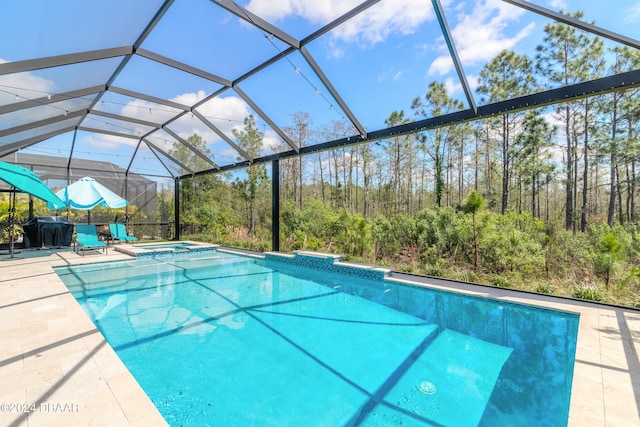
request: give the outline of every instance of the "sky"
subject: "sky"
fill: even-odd
[[[369,9],[305,46],[367,132],[386,127],[385,121],[392,111],[403,111],[408,119],[417,120],[410,108],[413,98],[423,96],[432,80],[444,84],[451,96],[467,103],[430,1],[426,0],[382,0]],[[7,0],[0,18],[0,63],[132,45],[163,1],[159,0],[132,1]],[[173,59],[231,81],[288,47],[283,43],[223,10],[214,0],[176,0],[141,46],[144,50]],[[544,26],[551,21],[500,0],[441,0],[469,85],[475,90],[482,67],[505,48],[531,57],[544,38]],[[268,117],[282,129],[292,126],[294,114],[309,112],[313,131],[310,143],[325,141],[331,122],[348,118],[305,60],[297,51],[238,84]],[[152,177],[169,173],[144,144],[138,147],[137,137],[153,128],[92,114],[80,126],[130,134],[133,139],[80,130],[75,137],[74,154],[79,157],[114,163]],[[106,83],[123,60],[119,57],[85,63],[0,76],[0,106]],[[167,67],[135,54],[112,84],[190,107],[221,88],[220,84]],[[237,3],[300,40],[362,2],[356,0],[252,0]],[[555,10],[584,11],[584,20],[636,39],[640,39],[640,0],[535,0],[538,5]],[[278,136],[238,94],[229,89],[196,110],[234,141],[233,129],[242,130],[244,117],[253,113],[264,136],[263,155],[286,147]],[[154,123],[163,123],[180,110],[108,91],[93,108],[106,113],[130,116]],[[184,139],[197,132],[206,141],[216,163],[222,165],[236,162],[239,154],[190,113],[169,125],[170,130]],[[40,119],[84,109],[91,104],[90,96],[0,116],[0,131]],[[30,153],[68,156],[74,132],[68,132],[31,147]],[[147,139],[160,149],[170,151],[174,137],[160,130]],[[357,129],[348,126],[334,137],[357,135]],[[12,139],[0,136],[0,148]],[[169,166],[172,175],[183,172]],[[480,104],[480,95],[474,91],[475,102]],[[30,137],[28,131],[17,136]],[[55,125],[40,131],[55,130]]]

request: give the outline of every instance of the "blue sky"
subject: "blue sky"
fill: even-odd
[[[444,82],[452,97],[465,100],[429,0],[383,0],[306,47],[367,131],[385,128],[384,121],[392,111],[402,110],[412,119],[411,100],[425,93],[429,81]],[[133,1],[10,0],[0,17],[0,63],[129,45],[133,43],[163,1],[157,0]],[[141,47],[232,81],[248,70],[287,48],[284,44],[236,18],[210,0],[176,0]],[[532,56],[536,46],[542,42],[544,25],[551,21],[498,0],[459,1],[441,0],[471,88],[475,88],[481,67],[504,48]],[[292,123],[291,115],[301,111],[311,113],[317,143],[323,138],[321,130],[332,122],[346,117],[299,53],[292,54],[239,85],[278,126],[284,129]],[[121,57],[75,65],[0,76],[0,105],[45,96],[105,83],[120,63]],[[220,84],[177,71],[136,54],[112,84],[190,106],[220,88]],[[303,38],[361,2],[357,0],[251,0],[238,3],[297,38]],[[585,20],[636,39],[640,38],[640,0],[537,0],[537,4],[554,10],[585,11]],[[75,156],[112,162],[127,168],[138,141],[91,132],[77,133]],[[244,116],[255,112],[230,89],[197,110],[233,140],[232,129],[241,127]],[[162,123],[178,111],[165,106],[108,92],[94,109]],[[207,142],[217,164],[234,163],[238,154],[196,118],[187,115],[169,127],[183,138],[198,132]],[[0,118],[1,128],[13,128],[34,117],[45,117],[88,107],[88,97],[30,110]],[[139,135],[147,132],[147,127],[90,114],[80,125]],[[65,133],[32,147],[32,153],[68,156],[73,133]],[[142,145],[130,169],[135,172],[152,175],[168,174],[147,148]],[[264,155],[284,145],[260,118],[257,122],[265,134]],[[170,149],[174,139],[161,130],[148,139],[164,150]],[[358,133],[352,127],[341,137]]]

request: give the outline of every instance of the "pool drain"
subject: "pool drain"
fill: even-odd
[[[428,381],[424,381],[419,384],[418,389],[423,393],[428,395],[432,395],[436,393],[438,391],[437,390],[436,386],[432,383]]]

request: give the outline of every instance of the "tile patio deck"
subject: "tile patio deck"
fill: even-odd
[[[167,424],[155,407],[54,272],[52,266],[131,259],[128,255],[114,251],[104,254],[88,254],[83,257],[69,251],[20,253],[14,260],[0,254],[0,426],[159,426]],[[417,280],[430,286],[581,313],[569,421],[569,426],[640,426],[640,311],[500,289],[434,279],[423,279],[397,274],[398,280]],[[16,404],[29,403],[31,412],[19,412]]]

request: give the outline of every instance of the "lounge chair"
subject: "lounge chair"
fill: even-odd
[[[109,224],[111,235],[111,240],[130,241],[137,241],[136,237],[128,235],[124,224],[117,223],[115,224]]]
[[[107,253],[107,244],[104,242],[99,240],[97,236],[96,226],[89,224],[82,225],[76,225],[76,250],[80,247],[82,251],[83,257],[85,249],[103,249],[106,255]]]

